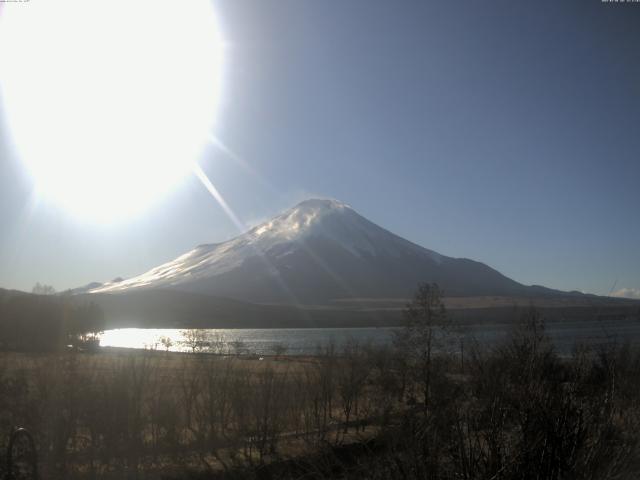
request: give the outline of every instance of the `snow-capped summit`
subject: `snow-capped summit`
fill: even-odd
[[[266,237],[291,240],[306,235],[313,234],[323,223],[329,217],[339,215],[347,215],[353,211],[349,206],[336,200],[326,199],[310,199],[302,202],[293,208],[276,217],[271,220],[251,229],[249,233],[257,237],[268,238]]]
[[[105,284],[93,289],[92,293],[126,292],[135,289],[172,289],[223,296],[258,302],[281,303],[325,303],[332,300],[348,298],[408,298],[420,281],[438,282],[449,295],[500,295],[521,294],[527,288],[483,264],[469,260],[447,257],[412,243],[374,224],[343,203],[333,199],[309,199],[237,237],[222,243],[201,245],[171,261],[133,278]]]

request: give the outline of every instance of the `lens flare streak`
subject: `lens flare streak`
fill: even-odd
[[[246,225],[241,221],[199,165],[195,164],[193,168],[194,173],[206,189],[218,203],[225,213],[236,227],[239,233],[243,233],[246,229]],[[289,297],[294,305],[301,305],[301,302],[286,284],[277,274],[274,278],[286,296]],[[275,270],[275,267],[264,253],[257,249],[254,250],[256,254],[271,271]],[[308,313],[301,309],[300,312],[303,322],[308,324],[310,320]]]
[[[244,231],[247,227],[240,220],[225,200],[217,189],[209,179],[200,166],[196,164],[194,167],[194,173],[208,191],[218,203],[235,226],[240,232]]]

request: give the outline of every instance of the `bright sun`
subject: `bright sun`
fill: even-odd
[[[47,0],[4,5],[0,13],[0,82],[3,106],[18,150],[35,181],[39,195],[85,218],[100,221],[113,221],[142,211],[191,171],[207,140],[215,115],[219,86],[220,45],[214,14],[209,0],[139,0],[124,2],[97,0]]]

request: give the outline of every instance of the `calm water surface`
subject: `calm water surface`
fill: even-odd
[[[193,333],[177,329],[137,329],[133,328],[109,330],[102,335],[100,342],[101,346],[110,347],[168,349],[172,351],[211,351],[223,353],[247,353],[260,355],[278,353],[297,355],[313,354],[317,352],[319,347],[325,347],[332,343],[339,349],[351,340],[377,345],[391,344],[395,328],[374,328],[239,329],[220,329],[198,330]],[[570,353],[576,343],[589,345],[609,343],[640,343],[640,320],[621,320],[619,321],[590,321],[554,323],[547,324],[547,331],[558,351],[564,354]],[[497,345],[511,330],[512,326],[484,324],[465,327],[461,334],[466,343],[473,341],[486,345]]]

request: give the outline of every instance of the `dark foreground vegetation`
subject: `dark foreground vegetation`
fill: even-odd
[[[559,358],[545,334],[543,320],[535,310],[519,321],[508,339],[491,349],[458,344],[436,286],[423,286],[406,312],[407,326],[391,347],[381,348],[349,343],[339,351],[328,345],[309,358],[230,356],[202,354],[176,354],[157,351],[81,353],[75,352],[26,353],[8,352],[0,355],[0,431],[8,432],[13,425],[25,426],[35,435],[41,479],[149,478],[184,479],[320,479],[632,479],[640,473],[638,445],[640,421],[640,352],[629,346],[609,344],[589,349],[577,347],[571,358]]]
[[[97,304],[88,301],[82,302],[72,301],[68,295],[52,295],[45,286],[37,284],[33,291],[38,294],[28,294],[21,292],[12,292],[0,291],[0,350],[9,351],[58,351],[69,346],[95,346],[95,334],[105,329],[105,318],[102,310]]]

